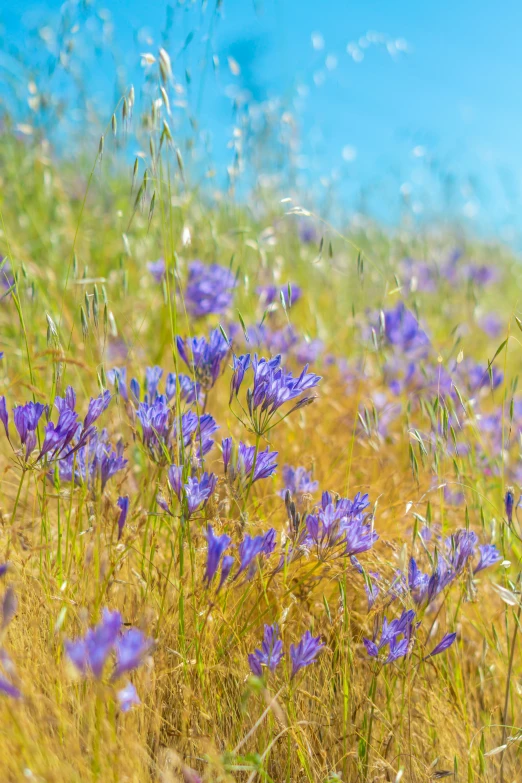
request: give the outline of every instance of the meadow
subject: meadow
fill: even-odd
[[[522,404],[518,383],[522,321],[518,319],[522,274],[519,260],[506,248],[442,230],[387,232],[370,223],[340,229],[294,200],[257,185],[245,200],[226,187],[211,199],[191,172],[169,126],[170,63],[161,52],[154,71],[159,99],[147,113],[148,152],[129,165],[115,153],[134,110],[134,91],[126,91],[92,158],[60,158],[43,133],[28,134],[6,119],[0,137],[1,360],[0,365],[0,574],[3,592],[0,661],[0,780],[137,782],[256,781],[516,781],[520,779],[522,665],[520,584],[521,528],[518,517]]]

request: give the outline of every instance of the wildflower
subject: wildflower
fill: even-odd
[[[88,406],[88,410],[83,423],[83,430],[87,430],[99,417],[107,408],[111,399],[110,391],[106,390],[96,398],[91,398]]]
[[[438,643],[425,659],[426,660],[445,651],[452,645],[456,638],[456,633],[449,633],[444,635],[443,639]]]
[[[189,477],[186,484],[182,485],[182,468],[173,464],[169,469],[168,475],[170,485],[177,496],[180,502],[186,501],[189,516],[205,505],[210,496],[214,491],[217,481],[217,476],[205,472],[200,479],[193,477]]]
[[[152,367],[147,367],[145,372],[146,376],[145,386],[146,390],[146,401],[153,401],[158,395],[158,386],[163,374],[163,369],[157,365]]]
[[[231,538],[227,535],[215,536],[212,527],[208,524],[207,531],[207,559],[204,580],[209,587],[217,571],[221,558],[231,542]],[[233,562],[233,557],[231,562],[225,577],[227,577]],[[222,571],[226,567],[223,560]],[[224,579],[222,574],[220,586]]]
[[[206,265],[198,259],[189,264],[189,273],[187,285],[185,292],[185,303],[187,311],[192,317],[201,317],[211,314],[222,314],[232,305],[232,292],[236,283],[234,276],[229,270],[217,264]]]
[[[265,666],[273,673],[283,657],[283,647],[281,639],[279,637],[279,629],[277,624],[264,626],[264,636],[261,649],[256,648],[254,653],[248,655],[248,661],[252,672],[257,676],[262,676],[262,671],[261,666]]]
[[[90,489],[94,489],[99,481],[102,493],[107,482],[120,471],[124,469],[129,462],[123,458],[123,444],[121,440],[116,446],[116,451],[112,448],[108,440],[108,432],[104,429],[99,433],[94,430],[83,447],[78,445],[78,439],[76,435],[71,442],[71,448],[65,456],[60,457],[58,464],[60,479],[66,481],[87,485]]]
[[[238,356],[233,355],[233,373],[231,383],[231,390],[229,404],[235,395],[237,396],[240,387],[244,378],[245,372],[249,368],[251,360],[250,354]]]
[[[220,580],[217,591],[218,593],[225,582],[228,578],[232,567],[234,563],[234,559],[232,556],[228,556],[224,555],[222,562]]]
[[[190,404],[197,402],[202,404],[201,385],[186,375],[182,374],[169,373],[166,378],[165,393],[168,402],[175,398],[179,386],[179,396],[181,401]]]
[[[300,396],[318,384],[321,378],[313,373],[307,373],[308,365],[306,365],[299,376],[295,377],[281,367],[281,356],[279,355],[272,359],[258,358],[256,354],[252,360],[253,378],[253,388],[248,390],[246,396],[248,413],[253,430],[258,434],[263,434],[271,428],[271,421],[276,412],[287,402],[300,398],[294,406],[286,415],[312,402],[316,398],[312,396]],[[243,367],[236,366],[232,380],[232,390],[237,398],[244,374]]]
[[[262,555],[268,556],[275,550],[275,543],[276,533],[275,529],[271,528],[264,535],[260,535],[253,537],[246,535],[239,546],[240,566],[235,578],[237,579],[243,572],[247,570],[247,578],[252,578],[254,571],[256,558]]]
[[[324,646],[320,640],[320,636],[312,637],[311,632],[307,631],[296,647],[293,643],[290,647],[290,656],[292,663],[291,679],[303,668],[314,663],[316,660],[317,656]]]
[[[237,452],[237,457],[234,464],[232,457],[232,440],[230,437],[222,440],[222,445],[225,474],[233,484],[237,479],[240,484],[252,484],[261,479],[267,478],[274,474],[277,467],[277,460],[278,452],[271,452],[268,447],[263,451],[258,451],[256,456],[256,448],[240,442]]]
[[[116,655],[116,666],[111,679],[116,679],[123,674],[139,667],[146,655],[153,646],[153,641],[145,636],[145,635],[139,628],[130,628],[117,639],[115,647]]]
[[[515,500],[514,494],[512,488],[508,488],[506,492],[504,502],[506,514],[507,519],[509,524],[511,525],[513,520],[513,512]]]
[[[118,497],[117,504],[120,509],[120,512],[118,520],[118,540],[120,540],[123,532],[127,517],[129,508],[129,499],[128,495],[123,497]]]
[[[65,647],[68,657],[81,674],[85,675],[91,672],[97,679],[101,678],[107,660],[113,649],[122,625],[122,617],[118,611],[111,612],[104,609],[101,623],[93,629],[89,629],[84,638],[80,638],[75,641],[65,641]]]
[[[0,420],[4,427],[6,434],[7,438],[10,439],[8,425],[8,414],[5,397],[1,395],[0,400]]]
[[[407,655],[409,651],[414,628],[415,612],[412,610],[403,612],[400,618],[388,622],[386,617],[383,618],[380,641],[377,643],[375,637],[373,641],[363,637],[363,642],[369,656],[378,659],[384,664],[388,664],[398,659]],[[388,646],[388,654],[381,655],[381,651]]]
[[[146,265],[148,270],[154,279],[156,283],[160,283],[164,280],[166,273],[166,264],[164,258],[159,258],[157,261],[149,262],[148,261]]]
[[[107,372],[107,377],[110,383],[113,384],[117,392],[123,400],[128,401],[128,391],[126,382],[127,372],[125,367],[119,368],[115,367]]]
[[[39,420],[45,408],[43,404],[30,401],[21,406],[15,406],[13,410],[13,417],[15,426],[21,441],[21,445],[25,447],[25,459],[27,460],[30,454],[36,446],[36,431]],[[7,420],[7,412],[5,406],[5,398],[2,398],[3,402],[2,419],[8,435]]]
[[[284,483],[284,489],[279,492],[281,497],[285,497],[287,491],[297,498],[301,498],[305,494],[312,494],[318,489],[318,481],[313,481],[311,477],[311,471],[307,471],[304,467],[300,467],[294,468],[286,464],[282,470],[282,475]]]
[[[182,359],[192,372],[197,381],[206,392],[213,387],[219,376],[222,364],[230,349],[228,344],[219,329],[214,329],[210,333],[208,342],[204,337],[198,338],[188,338],[184,340],[178,336],[176,340],[178,351]]]
[[[129,682],[125,687],[117,692],[117,696],[120,706],[121,712],[127,712],[131,710],[133,706],[138,705],[141,703],[135,688],[133,684]]]
[[[339,545],[344,545],[345,549],[344,554],[350,556],[364,552],[370,549],[378,538],[377,534],[366,520],[366,516],[363,512],[369,505],[368,496],[357,493],[353,501],[346,498],[339,498],[334,502],[330,493],[324,492],[320,503],[313,513],[306,516],[305,521],[308,534],[303,543],[309,546],[314,544],[324,551]]]
[[[282,297],[284,298],[285,306],[289,307],[297,302],[302,297],[302,291],[300,287],[294,284],[290,284],[280,287],[273,284],[266,285],[257,287],[256,292],[260,298],[261,303],[264,307],[268,307]]]
[[[478,546],[480,558],[478,563],[474,570],[474,574],[475,574],[486,568],[491,566],[500,561],[502,557],[500,553],[494,545],[488,544]]]
[[[0,674],[0,692],[12,698],[17,699],[21,698],[21,691],[6,678]]]
[[[406,354],[425,355],[430,344],[430,340],[426,334],[421,328],[417,320],[411,312],[405,306],[403,302],[399,302],[395,308],[384,312],[384,331],[385,337],[389,344]]]

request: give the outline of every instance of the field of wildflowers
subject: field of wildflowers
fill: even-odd
[[[53,782],[340,781],[520,781],[522,665],[520,574],[522,531],[518,513],[521,475],[522,397],[517,389],[522,321],[517,317],[522,277],[518,261],[504,249],[446,235],[387,234],[371,226],[341,233],[290,199],[276,200],[261,190],[243,204],[228,191],[209,202],[192,183],[161,107],[168,106],[170,60],[160,51],[156,74],[158,95],[147,127],[150,154],[137,160],[128,178],[110,154],[133,113],[134,90],[126,92],[90,166],[59,161],[43,134],[22,135],[6,120],[0,138],[1,359],[0,370],[0,578],[2,582],[0,660],[0,780]]]

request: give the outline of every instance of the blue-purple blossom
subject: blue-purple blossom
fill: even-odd
[[[441,653],[445,651],[452,645],[456,638],[456,633],[449,633],[444,635],[442,639],[429,654],[426,659],[430,658]]]
[[[345,555],[350,556],[362,553],[370,549],[379,537],[371,525],[366,521],[368,516],[364,510],[369,506],[368,495],[357,493],[354,499],[339,498],[335,501],[330,493],[324,491],[320,504],[305,519],[307,534],[300,542],[306,546],[316,545],[323,552],[334,547],[343,546]]]
[[[84,638],[80,638],[74,641],[65,641],[65,648],[67,655],[73,664],[84,676],[91,672],[98,680],[102,676],[106,663],[113,649],[122,625],[122,617],[118,611],[111,612],[104,609],[101,623],[93,629],[89,629]]]
[[[185,402],[189,405],[196,402],[202,404],[203,399],[202,394],[201,385],[186,375],[182,374],[169,373],[166,378],[165,390],[165,394],[168,402],[175,398],[179,386],[179,395],[181,402]]]
[[[315,396],[300,396],[314,387],[321,381],[320,376],[307,372],[309,366],[306,365],[299,376],[294,377],[292,373],[281,367],[281,355],[271,359],[258,358],[257,353],[252,360],[253,378],[253,387],[247,390],[246,397],[246,405],[251,423],[255,432],[262,434],[269,429],[271,420],[276,412],[287,402],[301,398],[287,414],[312,402]],[[242,365],[235,368],[231,386],[233,393],[237,396],[245,373]]]
[[[233,355],[233,373],[231,381],[231,384],[230,403],[234,396],[238,394],[239,389],[243,381],[246,370],[249,368],[251,360],[250,354],[248,354],[239,356]]]
[[[138,628],[128,628],[116,641],[115,649],[116,653],[116,667],[112,676],[113,680],[125,673],[133,670],[139,667],[142,663],[145,657],[153,646],[154,642],[150,639]]]
[[[102,493],[109,479],[126,467],[128,461],[123,458],[123,442],[119,441],[114,450],[109,441],[107,430],[103,430],[99,433],[93,428],[92,433],[82,447],[78,445],[78,440],[75,436],[70,444],[71,448],[65,456],[61,456],[58,462],[60,479],[78,484],[84,484],[93,490],[99,485]]]
[[[276,533],[275,529],[271,528],[263,535],[252,537],[246,534],[238,549],[240,560],[240,566],[235,578],[236,579],[247,570],[247,578],[249,579],[253,576],[257,559],[261,555],[268,556],[274,551],[276,542]]]
[[[10,438],[9,434],[8,421],[8,413],[6,403],[5,396],[0,396],[0,420],[3,425],[8,439]]]
[[[231,570],[234,563],[234,558],[229,555],[224,555],[222,562],[221,571],[219,584],[217,590],[218,593],[221,588],[228,578]]]
[[[482,570],[495,564],[501,560],[502,556],[495,546],[496,545],[487,544],[478,546],[480,558],[478,563],[474,570],[474,575]]]
[[[91,398],[88,406],[88,410],[83,423],[83,429],[86,430],[92,425],[107,408],[111,399],[110,391],[106,390],[96,398]]]
[[[188,514],[190,515],[204,506],[215,489],[217,481],[217,476],[205,472],[200,478],[194,477],[188,477],[186,484],[182,484],[182,468],[173,464],[169,469],[168,475],[170,484],[177,497],[180,502],[186,501]]]
[[[316,661],[319,652],[323,649],[324,645],[321,641],[319,636],[313,637],[310,631],[306,631],[297,646],[293,644],[290,647],[290,656],[292,664],[291,678],[294,678],[297,673],[303,668],[312,664]]]
[[[118,540],[120,540],[125,526],[129,508],[129,496],[123,496],[118,498],[117,505],[120,509],[120,513],[118,519]]]
[[[178,351],[182,359],[192,372],[196,381],[207,391],[214,386],[220,374],[222,365],[230,350],[228,343],[219,329],[215,329],[210,332],[209,339],[203,338],[188,338],[184,340],[178,336],[176,340]]]
[[[227,311],[232,303],[232,292],[236,283],[235,278],[231,271],[217,264],[206,265],[198,259],[189,264],[189,273],[184,298],[185,304],[188,314],[194,317],[201,317],[211,314],[221,314]]]
[[[223,457],[225,474],[232,484],[237,480],[241,484],[252,484],[261,479],[267,478],[274,474],[277,467],[276,459],[279,453],[270,451],[268,445],[265,450],[258,451],[257,456],[255,447],[240,442],[235,457],[232,439],[230,437],[222,440]]]
[[[179,420],[174,420],[172,413],[163,396],[158,395],[152,404],[145,402],[139,403],[137,411],[137,418],[140,423],[142,432],[142,442],[147,449],[152,460],[160,464],[165,464],[174,460],[177,454],[177,447],[179,424]],[[194,412],[188,411],[181,416],[181,439],[185,449],[191,449],[194,445],[197,459],[207,454],[212,447],[214,442],[211,436],[219,428],[212,416],[207,414],[198,417]]]
[[[318,481],[312,480],[311,471],[307,471],[304,467],[300,466],[296,468],[289,465],[285,465],[282,470],[282,476],[284,484],[284,489],[279,492],[281,497],[285,497],[287,490],[293,496],[299,499],[305,494],[312,494],[318,489]]]
[[[21,691],[6,678],[2,675],[0,675],[0,692],[12,698],[17,699],[21,698]]]
[[[204,580],[209,587],[218,569],[223,554],[229,546],[231,542],[231,538],[227,535],[215,536],[211,525],[207,526],[207,559]],[[233,558],[230,558],[231,562],[224,579],[222,575],[221,584],[230,572],[230,569],[233,563]],[[225,567],[224,558],[223,562],[222,571]]]
[[[279,635],[279,628],[277,624],[264,626],[264,638],[260,649],[256,648],[254,653],[248,655],[248,661],[252,672],[257,676],[262,676],[262,666],[266,666],[273,673],[283,658],[283,645]]]
[[[265,307],[269,306],[283,297],[285,303],[285,307],[289,307],[297,302],[302,297],[302,291],[300,287],[294,284],[290,284],[283,286],[278,286],[271,284],[257,287],[256,292],[260,298],[261,304]]]
[[[137,706],[141,703],[135,688],[133,684],[129,682],[125,687],[117,692],[117,696],[121,711],[125,713],[131,710],[133,706]]]
[[[163,374],[163,369],[158,365],[150,367],[146,367],[145,374],[145,385],[146,395],[145,400],[149,402],[153,401],[158,396],[158,386]]]
[[[504,501],[506,516],[509,524],[511,525],[513,520],[513,514],[515,499],[514,494],[512,488],[508,488],[506,492]]]
[[[108,371],[107,376],[110,383],[114,385],[117,393],[123,400],[128,401],[128,392],[126,378],[127,380],[127,371],[125,367],[115,367]]]
[[[43,404],[30,401],[23,405],[14,407],[13,412],[14,423],[19,436],[22,446],[25,446],[25,459],[27,460],[36,445],[36,431],[39,420],[45,408]],[[2,414],[5,418],[4,425],[8,435],[7,424],[7,412],[5,408],[5,398],[4,400],[4,410]]]
[[[411,311],[407,309],[403,302],[399,302],[395,308],[390,310],[384,311],[384,334],[386,339],[389,344],[397,349],[402,353],[418,356],[425,356],[430,345],[430,340],[419,324],[417,320]]]
[[[415,614],[416,613],[412,610],[402,612],[402,616],[389,622],[385,616],[383,620],[381,632],[381,637],[378,642],[375,635],[373,641],[363,637],[363,642],[369,656],[378,659],[385,664],[391,663],[398,659],[407,655],[410,650],[414,628]],[[384,650],[387,646],[389,651]]]
[[[146,264],[148,270],[154,279],[156,283],[160,283],[164,280],[166,272],[166,264],[164,258],[159,258],[158,260],[150,262]]]

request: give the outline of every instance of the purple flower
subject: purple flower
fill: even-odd
[[[4,677],[5,676],[0,675],[0,692],[12,698],[17,699],[21,698],[21,691]]]
[[[258,451],[256,456],[254,446],[248,446],[240,441],[235,460],[233,459],[232,448],[232,438],[227,438],[222,441],[223,457],[225,470],[225,474],[229,479],[232,484],[237,480],[239,484],[244,486],[250,483],[250,479],[252,484],[261,479],[267,478],[274,474],[277,467],[276,461],[278,452],[271,452],[268,447],[263,451]]]
[[[395,308],[384,312],[384,334],[389,344],[395,347],[403,353],[414,354],[418,356],[425,355],[430,344],[430,340],[426,334],[421,328],[416,318],[405,306],[403,302],[399,302]]]
[[[121,711],[125,713],[131,710],[133,706],[137,706],[141,703],[135,688],[133,684],[129,682],[125,687],[117,692],[117,696],[120,706]]]
[[[415,613],[412,609],[402,613],[401,617],[390,622],[384,616],[381,631],[381,637],[378,643],[375,636],[373,641],[363,637],[363,642],[370,657],[379,658],[383,664],[388,664],[408,654],[414,629]],[[381,655],[381,651],[388,646],[388,653]]]
[[[158,386],[163,374],[163,369],[157,365],[152,367],[147,367],[145,372],[146,376],[145,386],[146,390],[146,401],[153,401],[158,394]]]
[[[201,385],[186,375],[180,373],[177,377],[175,373],[168,373],[166,380],[165,392],[168,403],[176,397],[178,386],[180,400],[190,405],[195,402],[202,403]]]
[[[156,283],[160,283],[164,280],[166,272],[166,264],[164,258],[159,258],[157,261],[149,262],[148,261],[146,265],[148,270],[154,279]]]
[[[10,565],[9,562],[5,562],[7,563],[0,563],[0,577],[6,576],[5,575],[9,569]]]
[[[15,426],[20,438],[21,444],[26,447],[25,454],[26,461],[36,445],[36,431],[39,420],[45,408],[43,404],[30,401],[21,406],[15,406],[13,410],[13,417]],[[7,433],[6,419],[4,424]],[[7,411],[5,415],[7,418]]]
[[[447,633],[443,638],[429,654],[425,659],[425,660],[441,653],[448,649],[452,645],[456,638],[456,633]]]
[[[236,283],[234,276],[229,270],[217,264],[206,265],[198,259],[189,264],[189,275],[184,299],[187,311],[192,317],[201,317],[211,314],[222,314],[232,305],[232,292]]]
[[[97,679],[101,678],[107,660],[113,649],[122,625],[122,617],[118,611],[111,612],[104,608],[101,624],[92,629],[88,630],[84,638],[80,638],[75,641],[65,641],[65,647],[68,657],[81,674],[85,675],[91,672]]]
[[[255,432],[262,434],[270,429],[271,420],[274,415],[285,403],[302,397],[288,413],[312,402],[314,398],[309,396],[300,396],[318,384],[321,378],[313,373],[309,373],[307,364],[298,377],[294,377],[291,372],[285,371],[281,366],[281,356],[279,355],[272,359],[258,358],[256,354],[252,361],[253,377],[253,388],[248,390],[246,396],[249,417]],[[232,392],[237,396],[245,372],[242,366],[236,365],[232,381]]]
[[[290,656],[292,663],[291,679],[303,668],[314,663],[319,653],[324,646],[320,640],[320,636],[312,637],[311,632],[307,631],[296,647],[293,643],[290,647]]]
[[[179,335],[176,339],[178,351],[182,359],[193,373],[196,381],[207,391],[213,387],[219,376],[222,364],[230,349],[228,344],[219,329],[214,329],[210,333],[208,342],[204,337],[198,338],[188,338],[184,341]]]
[[[260,555],[268,556],[274,551],[275,547],[276,531],[272,527],[264,535],[260,535],[253,537],[246,535],[238,548],[240,559],[240,566],[235,578],[236,580],[243,572],[247,571],[247,578],[250,579],[254,573],[256,560]]]
[[[487,544],[478,546],[480,558],[478,563],[474,570],[474,574],[499,562],[502,558],[501,554],[494,545]]]
[[[107,408],[111,399],[110,391],[106,390],[96,398],[91,398],[89,404],[87,413],[84,420],[83,427],[86,431],[99,417]]]
[[[117,392],[123,400],[128,401],[128,392],[126,382],[127,371],[125,367],[119,368],[115,367],[108,371],[107,376],[110,383],[113,384]]]
[[[512,488],[508,488],[506,492],[504,501],[506,516],[509,524],[511,525],[513,520],[513,512],[515,500],[514,494]]]
[[[225,582],[228,578],[232,567],[234,563],[234,557],[225,555],[223,558],[222,562],[220,580],[217,591],[218,593]]]
[[[279,492],[280,496],[284,498],[288,490],[294,496],[298,498],[305,494],[312,494],[318,489],[318,482],[311,479],[311,471],[307,471],[304,467],[293,468],[293,466],[285,465],[282,470],[282,475],[284,483],[284,489]]]
[[[256,289],[256,292],[260,298],[261,302],[264,307],[268,307],[283,296],[285,302],[285,306],[289,307],[297,302],[302,297],[302,291],[300,287],[294,284],[289,284],[281,287],[271,284],[260,286]]]
[[[261,665],[265,666],[273,673],[283,658],[283,645],[279,635],[279,629],[277,624],[264,626],[264,636],[261,649],[256,648],[254,652],[248,656],[249,665],[253,673],[257,676],[261,676],[262,672]]]
[[[231,538],[227,535],[217,536],[214,535],[212,527],[208,524],[207,531],[207,560],[204,580],[209,587],[218,569],[221,558],[231,542]],[[223,582],[228,575],[233,562],[233,557],[225,577],[220,581]],[[223,560],[222,572],[226,565]]]
[[[237,396],[238,392],[244,378],[245,372],[249,368],[251,360],[250,354],[238,356],[234,355],[233,358],[233,373],[231,381],[231,390],[229,403],[231,402],[235,394]]]
[[[117,639],[115,647],[117,664],[111,679],[116,679],[123,674],[139,667],[147,654],[154,644],[140,629],[134,628],[130,628]]]
[[[117,505],[120,509],[120,512],[118,520],[118,540],[120,540],[123,532],[127,517],[129,508],[129,496],[118,497]]]
[[[189,477],[186,484],[182,484],[182,468],[174,465],[169,469],[169,482],[173,490],[181,502],[186,501],[188,514],[191,515],[204,506],[215,489],[217,481],[217,476],[205,472],[199,479],[196,477]]]
[[[6,435],[9,440],[8,419],[8,413],[6,403],[5,396],[0,396],[0,420],[3,424],[6,434]]]
[[[93,491],[99,482],[102,493],[107,482],[115,475],[126,467],[128,461],[123,458],[123,442],[119,442],[114,450],[108,440],[108,434],[105,429],[98,433],[92,428],[92,433],[85,444],[78,447],[78,440],[76,436],[70,443],[71,448],[65,456],[61,456],[58,463],[60,479],[66,481],[87,485]]]

